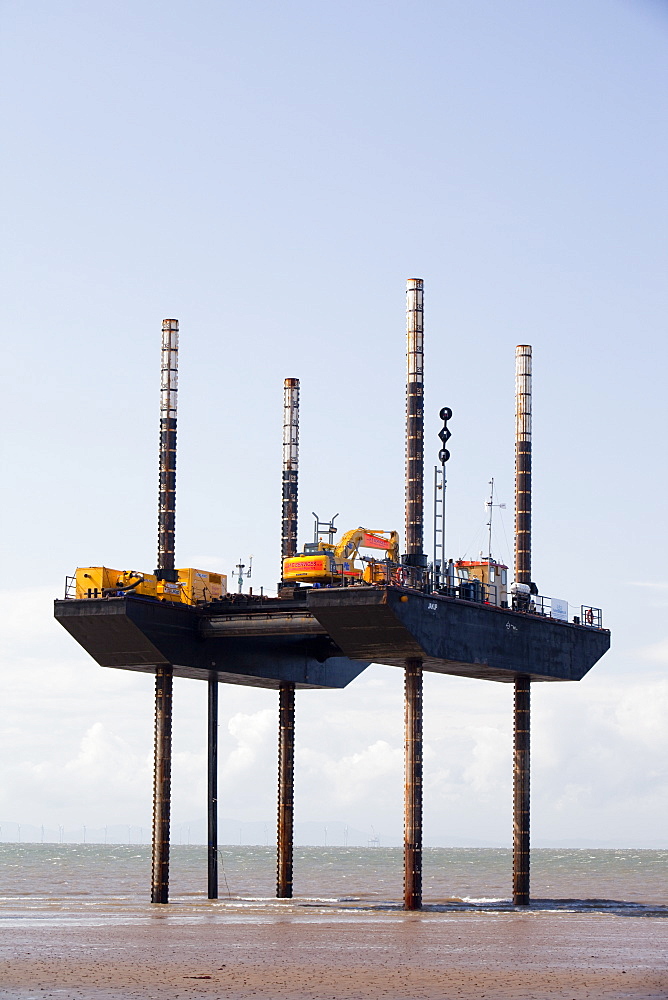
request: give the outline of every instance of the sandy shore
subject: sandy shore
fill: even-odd
[[[20,921],[0,929],[0,998],[54,997],[65,1000],[132,998],[147,1000],[282,998],[286,1000],[376,1000],[449,1000],[453,998],[511,998],[582,1000],[586,998],[668,998],[668,921],[658,918],[582,914],[518,913],[492,914],[357,914],[353,917],[320,913],[235,919],[217,917],[193,923],[159,909],[150,920],[125,924],[64,926],[53,922],[31,927]]]

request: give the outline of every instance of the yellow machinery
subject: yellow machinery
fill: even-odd
[[[319,541],[306,544],[303,551],[295,556],[286,558],[283,563],[283,581],[303,582],[313,584],[332,584],[345,582],[388,583],[390,575],[399,565],[399,537],[397,532],[364,529],[359,527],[344,534],[338,544]],[[383,553],[379,560],[365,556],[360,558],[367,564],[363,569],[355,566],[355,560],[361,548],[375,550]]]
[[[192,605],[206,602],[225,596],[227,592],[227,575],[191,568],[177,569],[178,581],[173,583],[156,579],[155,574],[146,574],[134,571],[119,571],[104,567],[77,568],[75,578],[76,589],[75,594],[76,599],[86,599],[135,594],[160,600]]]

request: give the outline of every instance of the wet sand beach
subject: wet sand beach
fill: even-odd
[[[205,899],[206,855],[204,847],[173,847],[169,905],[151,905],[147,900],[150,872],[149,846],[0,844],[3,892],[0,896],[0,1000],[117,1000],[248,1000],[435,1000],[513,998],[519,1000],[668,999],[668,851],[540,850],[534,851],[534,897],[529,910],[516,910],[507,896],[511,858],[509,850],[435,849],[425,852],[425,903],[423,911],[405,914],[396,895],[401,886],[402,858],[400,849],[298,848],[295,861],[301,893],[290,901],[273,898],[274,849],[227,846],[220,851],[220,900]]]
[[[582,1000],[586,998],[638,998],[649,1000],[668,997],[668,922],[661,917],[616,915],[611,913],[497,912],[347,913],[319,910],[303,913],[189,916],[171,908],[156,907],[136,922],[74,921],[70,926],[39,921],[17,921],[0,929],[0,997],[20,999],[54,997],[66,1000],[133,998],[140,1000],[283,998],[287,1000],[377,1000],[449,1000],[453,998],[510,998]]]

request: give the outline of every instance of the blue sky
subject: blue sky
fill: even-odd
[[[428,472],[437,455],[440,406],[452,407],[448,502],[448,554],[473,555],[482,547],[489,477],[508,508],[494,547],[505,558],[512,532],[514,347],[529,342],[534,348],[534,575],[543,593],[603,607],[614,649],[580,686],[542,686],[535,691],[534,828],[543,838],[665,840],[668,661],[665,499],[667,146],[666,129],[668,18],[665,4],[635,0],[372,3],[135,3],[4,3],[2,48],[4,157],[0,170],[5,219],[3,412],[5,685],[8,695],[4,821],[115,823],[148,822],[150,803],[151,679],[98,669],[50,619],[49,601],[78,564],[150,569],[155,565],[158,366],[161,319],[181,320],[177,562],[227,571],[254,554],[253,586],[272,589],[278,576],[282,379],[302,379],[301,536],[311,537],[311,511],[339,515],[340,526],[403,527],[404,284],[409,275],[425,278]],[[300,696],[301,816],[401,830],[401,676],[376,667],[345,693]],[[510,693],[500,686],[433,677],[429,683],[428,829],[473,836],[482,823],[500,841],[510,836]],[[226,813],[253,820],[273,817],[274,695],[226,688],[220,714],[229,748]],[[174,814],[183,818],[202,813],[204,692],[192,681],[178,683]],[[142,776],[97,801],[87,780],[107,781],[113,757],[115,772]],[[340,791],[318,798],[325,774]]]

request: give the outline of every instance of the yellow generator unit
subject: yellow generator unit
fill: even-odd
[[[103,566],[77,568],[75,576],[76,587],[75,594],[76,599],[83,599],[100,598],[120,590],[152,597],[156,597],[156,576],[132,571],[120,571]]]
[[[177,570],[178,582],[159,581],[154,574],[146,574],[135,571],[119,571],[105,567],[86,567],[76,569],[75,582],[75,599],[87,599],[134,594],[159,600],[192,605],[206,602],[223,597],[227,592],[227,575],[189,568]]]
[[[191,568],[177,570],[179,585],[183,590],[186,602],[190,604],[208,602],[212,600],[221,598],[227,594],[227,575]]]

